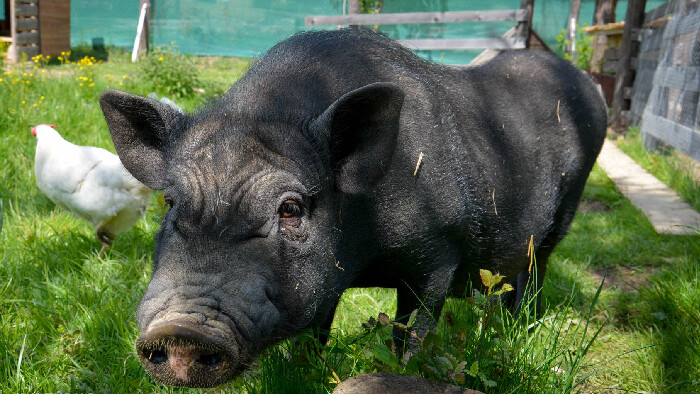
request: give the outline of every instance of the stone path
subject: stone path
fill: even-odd
[[[617,147],[613,142],[606,140],[597,161],[624,196],[628,198],[630,202],[643,211],[659,234],[687,235],[697,234],[690,227],[700,230],[700,214],[680,198],[677,193],[650,174]]]

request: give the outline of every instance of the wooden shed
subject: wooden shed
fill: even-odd
[[[39,54],[50,55],[54,56],[70,49],[70,0],[0,0],[5,2],[5,20],[0,20],[0,33],[2,41],[10,43],[7,54],[8,61],[16,62],[22,59],[25,53],[28,59]]]

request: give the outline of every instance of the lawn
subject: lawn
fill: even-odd
[[[544,312],[540,321],[512,319],[478,295],[469,300],[449,299],[437,331],[424,341],[424,352],[402,364],[391,352],[390,325],[379,312],[393,316],[396,300],[392,289],[354,289],[344,293],[327,347],[321,348],[309,332],[266,351],[251,370],[221,389],[232,392],[331,392],[337,381],[362,372],[385,371],[416,374],[490,392],[552,392],[593,391],[700,392],[700,236],[658,236],[646,218],[620,194],[597,165],[587,183],[583,204],[568,235],[552,255],[543,289]],[[3,217],[0,235],[0,392],[28,392],[181,391],[156,384],[139,365],[133,345],[138,333],[134,312],[149,280],[153,237],[160,224],[162,209],[155,195],[145,220],[117,238],[114,247],[103,257],[90,225],[60,210],[36,188],[33,172],[34,141],[29,128],[40,123],[54,124],[68,141],[114,150],[96,98],[110,87],[142,95],[169,93],[174,80],[149,79],[144,69],[130,63],[126,54],[111,50],[86,59],[78,49],[70,59],[42,59],[29,65],[6,67],[0,78],[0,195]],[[246,69],[248,59],[188,59],[196,73],[190,92],[173,99],[190,112],[211,97],[222,93]],[[675,161],[674,156],[648,156],[633,131],[624,143],[638,161],[650,160],[671,174],[685,174],[691,170]],[[692,175],[679,184],[670,184],[691,201],[700,189]],[[171,76],[183,71],[172,64],[182,57],[166,55],[150,60],[157,67],[174,67]]]

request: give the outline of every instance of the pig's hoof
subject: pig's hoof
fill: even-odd
[[[150,330],[139,339],[136,344],[138,355],[146,369],[158,380],[169,385],[193,387],[214,387],[231,378],[235,373],[231,367],[230,356],[225,350],[219,339],[195,329],[178,324],[167,323],[157,326]]]

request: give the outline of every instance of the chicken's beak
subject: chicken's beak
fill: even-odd
[[[37,136],[36,129],[36,127],[32,127],[31,130],[32,135],[35,137]]]

